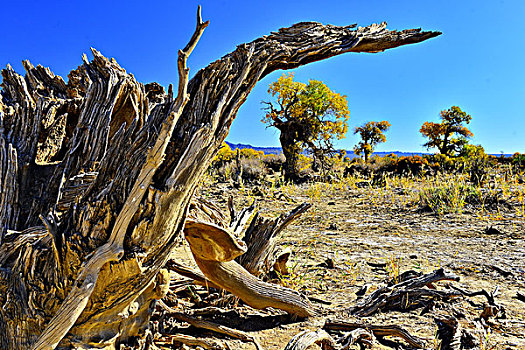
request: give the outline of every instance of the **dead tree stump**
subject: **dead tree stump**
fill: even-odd
[[[195,188],[227,134],[238,111],[257,81],[275,70],[293,68],[348,52],[379,52],[393,47],[420,42],[441,34],[419,30],[389,31],[384,23],[367,27],[339,27],[311,22],[300,23],[242,45],[232,52],[201,70],[188,83],[188,69],[185,63],[207,24],[201,21],[199,12],[196,30],[188,45],[179,52],[179,83],[176,97],[171,86],[166,95],[158,85],[139,83],[112,59],[107,59],[94,49],[91,62],[84,55],[82,65],[69,73],[67,83],[48,69],[25,62],[26,76],[19,75],[9,66],[2,71],[3,82],[0,103],[0,303],[0,348],[16,350],[115,346],[142,332],[156,299],[161,298],[165,281],[156,278],[183,230],[187,208]]]

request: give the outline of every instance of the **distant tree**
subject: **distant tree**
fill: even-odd
[[[423,145],[427,148],[437,148],[441,154],[452,156],[460,152],[464,145],[468,143],[468,138],[472,137],[473,133],[462,124],[464,123],[469,124],[471,120],[471,116],[456,106],[453,106],[447,110],[442,110],[440,113],[441,123],[425,122],[420,129],[420,133],[430,140]]]
[[[384,134],[389,128],[391,125],[388,121],[384,121],[378,122],[371,121],[359,127],[355,127],[354,134],[360,134],[361,140],[354,148],[354,152],[357,156],[363,154],[365,162],[367,162],[374,149],[377,144],[385,142],[386,138]]]
[[[295,181],[299,179],[298,170],[298,163],[299,155],[305,150],[311,153],[324,167],[326,155],[335,152],[332,142],[334,138],[340,139],[344,138],[347,128],[347,121],[349,117],[349,112],[346,97],[330,90],[322,81],[311,80],[306,84],[292,81],[295,76],[291,73],[287,75],[283,74],[276,82],[270,84],[268,91],[277,101],[262,102],[266,105],[266,114],[262,121],[268,125],[277,128],[280,132],[280,141],[285,158],[284,171],[285,179]]]

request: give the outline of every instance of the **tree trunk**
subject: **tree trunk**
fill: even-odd
[[[286,129],[286,124],[284,124],[283,129],[280,130],[280,141],[284,156],[285,156],[284,169],[284,177],[285,181],[290,181],[294,182],[299,179],[298,158],[299,160],[300,149],[298,146],[292,133]]]
[[[26,76],[22,78],[9,67],[1,71],[3,78],[0,114],[0,349],[112,348],[143,332],[156,299],[161,298],[166,285],[166,274],[159,274],[183,230],[186,211],[195,187],[222,143],[237,112],[258,80],[277,69],[289,69],[347,52],[375,52],[428,39],[440,33],[416,30],[388,31],[385,24],[361,28],[326,26],[316,23],[300,23],[240,46],[233,52],[203,69],[187,84],[188,70],[184,64],[207,23],[202,23],[199,14],[197,28],[187,47],[179,53],[179,89],[175,99],[171,85],[167,95],[156,85],[139,83],[112,59],[107,59],[94,49],[92,62],[84,56],[82,65],[70,72],[68,84],[48,69],[25,62]]]
[[[370,156],[372,152],[367,150],[365,147],[364,154],[364,159],[365,163],[368,163]]]

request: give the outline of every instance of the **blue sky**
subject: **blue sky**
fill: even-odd
[[[387,142],[378,147],[377,151],[423,151],[424,140],[418,132],[424,121],[438,121],[439,111],[456,104],[473,117],[470,127],[474,134],[473,143],[483,145],[489,153],[525,152],[525,28],[525,0],[487,1],[455,0],[427,1],[385,0],[309,1],[205,1],[201,2],[203,19],[211,22],[188,62],[192,74],[231,51],[238,45],[299,21],[314,21],[339,25],[355,23],[365,26],[375,22],[387,21],[390,29],[419,28],[442,31],[443,35],[422,43],[398,48],[377,54],[347,54],[293,70],[297,80],[306,82],[310,79],[321,80],[334,90],[347,96],[351,113],[347,138],[337,143],[338,148],[351,149],[358,140],[350,130],[370,120],[387,120],[393,125],[387,134]],[[117,61],[143,83],[156,81],[165,86],[177,81],[176,62],[177,50],[185,46],[195,27],[196,1],[71,1],[5,1],[2,5],[3,16],[0,25],[0,68],[10,63],[18,73],[24,72],[20,61],[27,58],[34,64],[43,64],[65,78],[70,70],[81,64],[81,54],[93,47]],[[283,73],[275,72],[258,83],[233,124],[228,140],[235,143],[248,143],[259,146],[279,146],[278,133],[262,124],[261,100],[268,100],[267,87]]]

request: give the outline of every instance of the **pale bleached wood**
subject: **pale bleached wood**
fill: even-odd
[[[320,311],[311,304],[307,297],[296,291],[274,284],[267,283],[262,281],[250,273],[235,261],[219,262],[195,258],[196,263],[205,276],[215,284],[237,296],[247,304],[258,309],[263,309],[271,307],[283,310],[293,315],[301,317],[307,317],[318,315]]]
[[[430,301],[434,299],[456,298],[461,295],[457,292],[441,291],[436,289],[422,288],[442,280],[459,281],[459,277],[451,274],[446,274],[442,268],[441,268],[426,274],[408,279],[399,283],[390,286],[379,288],[365,298],[355,306],[351,308],[351,313],[355,315],[364,316],[369,316],[379,311],[398,310],[406,310],[418,308],[426,305]]]
[[[387,336],[398,337],[405,340],[412,347],[420,349],[425,347],[425,341],[412,335],[407,331],[401,327],[396,325],[374,325],[365,323],[351,322],[336,320],[331,320],[326,322],[323,328],[327,330],[336,331],[353,331],[359,329],[363,329],[371,333],[377,337],[382,337]]]
[[[205,320],[199,319],[193,316],[187,315],[172,308],[166,305],[164,302],[160,301],[159,303],[163,309],[167,312],[166,317],[172,317],[180,321],[186,322],[196,327],[201,328],[207,329],[215,332],[227,335],[232,337],[246,341],[253,342],[258,350],[263,350],[262,346],[261,346],[256,337],[249,334],[245,332],[228,327],[212,322]]]
[[[212,350],[226,349],[222,343],[216,340],[207,339],[201,338],[197,338],[192,336],[181,334],[175,334],[171,335],[164,336],[164,340],[155,342],[156,345],[166,347],[166,348],[175,343],[179,343],[191,346],[199,347],[205,349],[214,349]]]
[[[325,331],[320,329],[313,331],[307,330],[300,333],[294,336],[289,342],[286,346],[284,350],[304,350],[308,349],[311,345],[316,344],[320,345],[322,349],[327,350],[336,348],[336,344],[333,338]]]
[[[219,209],[211,203],[200,201],[198,207],[194,201],[195,210],[191,211],[192,218],[187,220],[184,231],[185,237],[189,244],[195,261],[205,276],[212,284],[224,289],[237,296],[250,306],[260,309],[271,307],[286,311],[291,314],[303,317],[309,317],[317,314],[319,310],[313,307],[307,297],[293,290],[275,284],[265,283],[248,271],[233,259],[246,252],[246,246],[243,241],[235,237],[230,228],[238,225],[228,225]],[[262,230],[271,234],[278,232],[288,223],[305,211],[310,205],[304,204],[291,211],[291,214],[283,215],[275,220],[268,220],[272,225],[263,225]],[[214,223],[199,221],[194,218],[215,218]],[[252,222],[249,229],[259,232],[259,228]],[[244,221],[242,213],[238,220]],[[272,230],[267,230],[268,226],[272,226]],[[263,245],[268,242],[264,241]]]
[[[287,213],[281,214],[278,218],[272,219],[265,218],[257,214],[252,221],[245,233],[244,239],[248,248],[246,253],[238,258],[239,263],[251,273],[258,276],[264,268],[267,272],[273,263],[268,261],[275,251],[278,235],[292,222],[298,218],[312,206],[308,203],[302,203]]]

